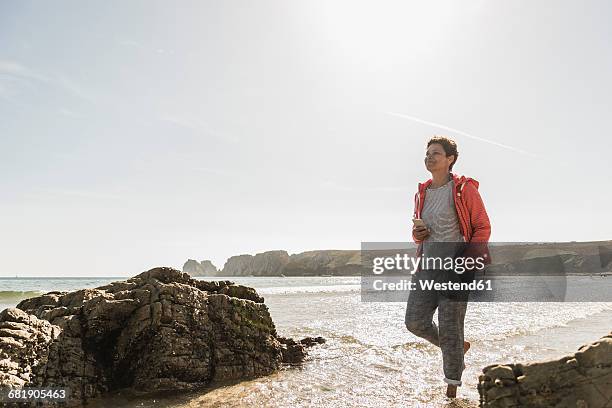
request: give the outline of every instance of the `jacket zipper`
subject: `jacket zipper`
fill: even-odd
[[[463,198],[462,193],[463,187],[465,183],[462,183],[460,188],[458,192],[457,191],[454,200],[455,206],[458,214],[463,231],[463,236],[464,242],[468,242],[467,235],[467,222],[464,215],[463,210]]]

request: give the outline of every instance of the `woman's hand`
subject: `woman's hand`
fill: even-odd
[[[424,240],[428,237],[430,233],[429,229],[423,226],[415,226],[414,225],[413,230],[414,237],[420,241]]]

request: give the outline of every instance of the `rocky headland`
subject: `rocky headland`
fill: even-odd
[[[0,390],[28,387],[70,388],[69,405],[77,405],[115,390],[129,389],[139,392],[190,390],[220,382],[238,380],[271,374],[284,364],[298,364],[304,360],[307,346],[324,342],[321,337],[296,340],[279,336],[263,299],[254,289],[224,281],[199,281],[175,269],[162,267],[147,271],[125,281],[119,281],[93,289],[84,289],[71,292],[52,292],[20,302],[16,307],[0,311]]]
[[[310,251],[289,255],[284,249],[274,251],[268,251],[254,255],[246,254],[233,256],[228,259],[221,270],[205,269],[204,264],[193,260],[188,260],[183,267],[183,271],[189,273],[193,276],[222,276],[226,277],[243,276],[359,276],[361,264],[360,257],[360,251],[354,250],[322,250]]]
[[[487,266],[487,273],[500,275],[521,273],[528,274],[597,274],[608,275],[612,274],[612,241],[597,241],[591,242],[543,243],[494,243],[489,246],[492,264]],[[190,258],[184,265],[182,270],[192,276],[202,277],[267,276],[360,276],[363,271],[361,261],[361,250],[315,250],[290,255],[284,249],[259,253],[255,255],[245,254],[230,257],[221,269],[216,268],[209,260],[199,262]]]

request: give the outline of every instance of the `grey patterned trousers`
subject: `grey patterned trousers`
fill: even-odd
[[[418,279],[439,279],[443,271],[431,270],[422,270],[413,275],[412,281],[416,283],[415,288],[410,291],[407,303],[405,322],[407,329],[412,333],[427,340],[441,349],[443,361],[444,383],[462,386],[461,376],[465,367],[463,350],[464,336],[464,322],[467,306],[467,299],[463,300],[449,298],[443,291],[421,289]],[[433,317],[436,307],[438,311],[438,326],[433,321]]]

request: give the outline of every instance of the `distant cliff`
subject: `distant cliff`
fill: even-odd
[[[356,250],[320,250],[316,251],[309,251],[297,254],[291,255],[288,263],[283,270],[284,276],[305,276],[328,275],[336,276],[359,275],[361,266],[360,251]]]
[[[554,243],[497,244],[491,247],[491,256],[494,263],[487,268],[487,272],[513,275],[517,273],[530,274],[609,274],[612,270],[612,264],[609,253],[610,241],[602,242]]]
[[[309,276],[330,275],[334,276],[351,275],[358,275],[360,263],[359,251],[351,250],[327,250],[311,251],[289,255],[285,250],[260,253],[255,255],[244,255],[234,256],[228,259],[221,272],[222,276]]]
[[[279,276],[283,275],[283,270],[289,262],[290,258],[289,254],[282,249],[277,251],[268,251],[254,255],[240,255],[230,257],[226,262],[222,270],[222,276]]]
[[[189,273],[192,276],[219,276],[219,271],[217,267],[213,265],[210,260],[204,260],[199,262],[190,258],[183,266],[183,272]]]
[[[584,274],[597,273],[608,274],[612,273],[612,240],[592,242],[547,243],[496,243],[490,244],[492,263],[487,269],[491,273],[514,274],[518,271],[528,273],[551,272],[549,273]],[[289,255],[285,250],[274,250],[253,255],[247,254],[232,256],[226,262],[222,270],[218,270],[209,260],[200,262],[190,259],[185,264],[182,270],[193,276],[315,276],[329,275],[334,276],[358,276],[361,272],[360,268],[361,264],[360,250],[315,250]]]
[[[360,251],[354,250],[318,250],[289,255],[284,249],[259,253],[255,255],[244,254],[230,257],[226,262],[222,270],[218,270],[208,261],[197,262],[191,259],[184,264],[183,271],[193,276],[314,276],[327,275],[336,276],[359,275],[360,259]],[[208,262],[211,266],[205,267],[204,262]]]

